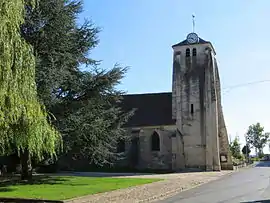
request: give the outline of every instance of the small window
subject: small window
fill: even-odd
[[[190,57],[190,49],[188,47],[186,50],[186,57]]]
[[[121,153],[125,152],[125,140],[122,139],[118,141],[117,146],[117,153]]]
[[[152,147],[151,145],[152,151],[159,151],[160,149],[160,141],[159,134],[156,132],[154,132],[151,137],[151,143]]]
[[[191,114],[194,114],[194,106],[195,105],[191,104],[191,109],[190,110]]]
[[[196,56],[197,55],[197,51],[196,48],[193,48],[192,53],[193,56]]]

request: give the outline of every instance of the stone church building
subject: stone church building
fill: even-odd
[[[131,138],[119,145],[118,151],[126,153],[126,157],[120,164],[142,169],[171,170],[175,171],[187,168],[197,168],[209,171],[218,171],[222,169],[233,169],[232,161],[229,151],[229,142],[221,104],[221,98],[220,81],[215,50],[211,43],[202,39],[195,33],[190,33],[185,40],[172,46],[173,52],[173,60],[172,91],[163,93],[135,94],[128,94],[123,97],[123,109],[127,110],[136,109],[135,113],[125,126]]]

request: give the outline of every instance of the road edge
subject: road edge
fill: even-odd
[[[239,171],[233,170],[232,170],[227,173],[226,173],[214,178],[211,180],[202,181],[197,184],[192,184],[186,187],[182,187],[178,189],[172,190],[165,193],[148,198],[140,201],[137,202],[139,203],[147,203],[161,201],[165,199],[169,198],[179,193],[196,188],[208,183],[215,181],[217,181],[221,179],[226,177],[227,176],[231,175]]]

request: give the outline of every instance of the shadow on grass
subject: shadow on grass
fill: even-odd
[[[17,190],[13,188],[8,187],[10,186],[23,185],[35,185],[48,184],[52,185],[57,184],[65,184],[65,182],[69,180],[63,177],[59,178],[58,177],[40,176],[33,176],[33,179],[28,181],[24,181],[20,180],[20,177],[16,176],[11,176],[7,177],[1,177],[0,180],[0,192],[11,192]],[[37,203],[35,202],[44,203],[50,203],[48,202],[55,203],[61,203],[64,201],[47,200],[35,199],[15,198],[6,198],[0,197],[0,202],[15,203]]]
[[[8,177],[3,178],[3,176],[0,180],[0,191],[9,186],[20,185],[35,185],[48,184],[52,185],[59,184],[64,184],[66,183],[64,182],[69,180],[63,177],[59,178],[61,177],[42,176],[33,176],[32,180],[25,180],[23,181],[19,179],[21,178],[17,176],[13,176],[6,178]]]
[[[3,187],[5,188],[0,188],[0,192],[8,192],[15,191],[15,189],[11,188]]]
[[[31,199],[13,198],[1,198],[0,196],[0,202],[2,203],[6,202],[4,203],[64,203],[64,201],[48,200]]]
[[[251,201],[239,202],[242,203],[270,203],[270,199],[266,200],[259,200]]]
[[[57,177],[45,175],[36,175],[34,176],[33,176],[32,180],[24,181],[20,180],[20,176],[10,176],[0,177],[0,193],[4,196],[5,191],[6,192],[12,192],[16,190],[18,188],[14,187],[10,187],[12,186],[31,185],[35,185],[32,187],[40,187],[38,186],[43,184],[52,185],[67,185],[65,184],[72,185],[81,186],[86,184],[74,184],[69,180],[73,177]],[[12,198],[6,197],[0,197],[0,202],[15,203],[62,203],[65,201],[52,200],[40,199],[16,198],[10,197]]]
[[[112,177],[135,176],[154,175],[158,175],[176,173],[180,173],[178,174],[185,173],[190,173],[195,172],[193,173],[200,172],[206,172],[206,171],[202,169],[192,168],[188,169],[186,169],[175,171],[166,171],[150,170],[146,170],[130,172],[107,172],[99,171],[101,172],[95,171],[83,172],[65,171],[59,172],[55,174],[51,174],[54,176],[65,176],[84,177],[102,177],[102,178],[106,177],[110,178]]]

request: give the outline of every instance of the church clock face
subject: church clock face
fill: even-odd
[[[187,39],[188,43],[193,44],[198,42],[198,38],[199,39],[197,34],[195,33],[190,33],[189,35],[188,33]]]

